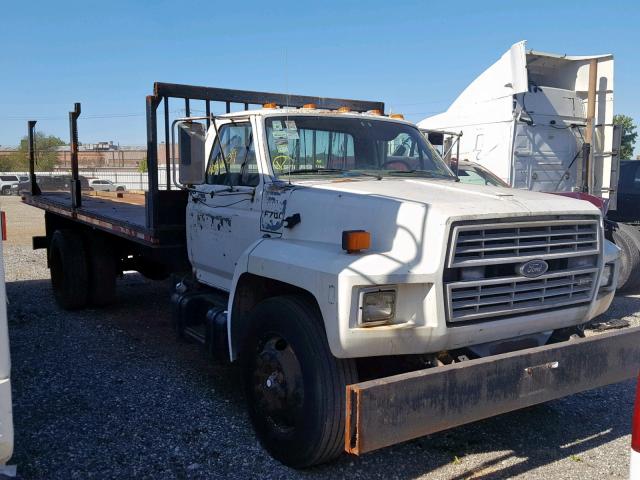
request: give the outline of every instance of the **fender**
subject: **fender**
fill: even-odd
[[[227,324],[230,360],[237,360],[239,345],[238,333],[234,327],[234,322],[238,320],[233,311],[233,307],[239,281],[243,274],[247,273],[293,285],[308,292],[316,299],[321,311],[331,350],[339,343],[339,330],[337,320],[336,292],[338,275],[347,260],[345,255],[338,246],[316,242],[284,240],[280,238],[263,238],[251,245],[238,260],[231,285],[228,307],[228,320]]]

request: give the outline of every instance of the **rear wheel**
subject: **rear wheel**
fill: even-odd
[[[344,447],[346,385],[357,382],[355,362],[351,359],[337,359],[331,354],[322,323],[322,319],[317,307],[302,297],[293,295],[267,299],[254,308],[250,315],[251,328],[243,347],[244,380],[250,417],[257,435],[265,449],[276,459],[289,466],[300,468],[326,462],[340,455]]]
[[[94,234],[87,240],[88,250],[89,284],[89,303],[94,306],[105,306],[116,302],[116,281],[118,273],[118,269],[117,258],[111,244],[108,239],[103,236]]]
[[[53,234],[49,250],[49,260],[53,292],[58,305],[65,309],[70,310],[83,308],[87,304],[89,297],[89,274],[85,249],[81,234],[71,230],[57,230]]]

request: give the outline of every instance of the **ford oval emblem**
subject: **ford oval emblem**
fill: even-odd
[[[526,277],[533,278],[540,276],[547,272],[549,266],[547,262],[543,260],[535,259],[537,260],[531,260],[520,265],[519,264],[518,270],[520,274]]]

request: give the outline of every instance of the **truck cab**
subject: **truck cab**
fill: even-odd
[[[320,381],[346,386],[364,360],[375,358],[431,358],[446,350],[481,358],[522,348],[538,347],[550,341],[555,332],[580,331],[578,327],[606,310],[614,297],[618,249],[604,238],[602,212],[587,202],[530,191],[461,183],[414,124],[376,113],[272,107],[217,116],[194,149],[192,120],[186,119],[179,124],[182,131],[180,182],[188,192],[186,231],[189,257],[197,283],[229,294],[226,321],[229,359],[243,361],[251,416],[262,442],[276,458],[294,466],[318,463],[317,446],[293,427],[295,415],[325,415],[297,405],[300,398],[308,395],[314,402],[344,402],[342,387],[332,392],[314,390]],[[319,379],[309,372],[325,369],[331,378]],[[312,449],[301,455],[300,442]],[[293,429],[290,437],[281,433]]]
[[[240,348],[237,322],[242,323],[244,283],[257,277],[306,291],[320,309],[332,354],[339,358],[432,353],[532,335],[530,342],[544,342],[538,334],[584,323],[607,308],[615,292],[611,284],[601,284],[606,265],[608,283],[615,272],[615,250],[603,238],[601,213],[592,205],[572,199],[505,188],[462,184],[415,126],[407,121],[372,114],[306,109],[267,108],[219,116],[203,138],[206,164],[202,160],[200,182],[188,184],[187,244],[194,275],[200,283],[229,292],[229,353],[234,360]],[[365,247],[351,250],[343,243],[354,231],[367,238]],[[191,159],[190,170],[198,163]]]

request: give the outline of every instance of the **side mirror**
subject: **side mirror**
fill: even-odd
[[[179,160],[180,158],[179,175],[179,182],[184,185],[192,184],[196,185],[204,183],[205,177],[205,128],[203,124],[195,122],[180,122],[178,126]]]

